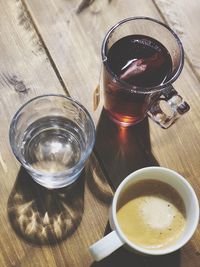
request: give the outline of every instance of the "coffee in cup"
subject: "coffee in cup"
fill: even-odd
[[[180,237],[184,230],[186,225],[186,211],[184,203],[181,197],[173,187],[163,182],[155,180],[144,180],[135,183],[129,187],[120,195],[117,206],[117,220],[121,229],[126,236],[128,240],[142,247],[149,249],[153,249],[164,248],[176,242],[176,240]]]
[[[130,251],[146,255],[164,255],[178,250],[188,242],[194,233],[198,224],[199,218],[199,206],[197,197],[192,187],[186,179],[175,171],[162,167],[147,167],[139,170],[132,173],[125,178],[118,187],[115,193],[110,210],[109,217],[110,225],[113,231],[98,241],[89,248],[91,254],[96,261],[101,260],[123,245]]]

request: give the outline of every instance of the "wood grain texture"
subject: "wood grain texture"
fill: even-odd
[[[0,215],[1,228],[0,233],[0,266],[78,266],[105,267],[113,266],[162,267],[198,267],[200,254],[200,231],[199,227],[191,241],[181,250],[170,255],[146,258],[141,256],[132,254],[122,248],[106,259],[98,263],[94,263],[88,251],[88,246],[110,231],[107,222],[108,209],[112,196],[112,192],[104,176],[116,187],[127,174],[141,167],[152,165],[160,165],[176,170],[189,180],[200,199],[200,188],[199,184],[200,170],[200,126],[199,109],[200,85],[198,75],[198,69],[187,60],[184,69],[175,86],[183,97],[191,104],[191,110],[168,130],[162,130],[151,121],[145,120],[140,124],[126,130],[120,129],[110,122],[102,108],[102,101],[97,111],[93,113],[93,91],[98,82],[101,62],[100,55],[100,49],[103,38],[107,30],[114,24],[125,17],[143,15],[166,21],[180,36],[186,46],[186,56],[193,58],[198,54],[198,43],[190,47],[189,43],[193,36],[197,39],[194,25],[198,19],[198,15],[184,23],[184,15],[199,7],[198,0],[192,0],[190,10],[186,1],[177,1],[177,6],[171,0],[166,13],[167,1],[129,0],[124,1],[116,0],[96,0],[77,14],[81,0],[33,0],[0,0],[0,6],[3,11],[0,18],[0,33],[1,37],[0,50],[1,57],[0,76],[1,104],[0,109],[1,134],[0,145],[0,192],[1,196]],[[48,92],[59,93],[68,93],[85,105],[90,112],[97,127],[97,138],[95,146],[95,153],[91,157],[82,175],[82,180],[73,187],[73,195],[66,189],[55,191],[48,191],[33,182],[15,160],[9,148],[8,137],[8,129],[11,118],[20,105],[32,97]],[[191,37],[187,34],[191,27]],[[98,166],[100,161],[103,170]]]
[[[174,85],[179,92],[191,106],[191,110],[169,129],[164,131],[152,122],[145,121],[136,127],[122,131],[108,120],[100,107],[98,112],[94,113],[92,109],[92,96],[91,91],[97,86],[100,64],[100,49],[103,38],[107,30],[118,21],[126,17],[144,15],[163,20],[171,26],[186,43],[186,55],[189,59],[191,54],[189,43],[192,37],[188,37],[187,32],[193,27],[192,23],[185,22],[183,13],[188,12],[187,8],[188,4],[179,3],[179,10],[172,0],[168,6],[168,13],[164,12],[164,1],[158,1],[154,2],[146,0],[137,1],[113,1],[109,4],[107,0],[96,1],[78,15],[74,13],[80,1],[65,1],[61,0],[55,1],[50,5],[48,1],[33,1],[27,0],[26,4],[45,43],[48,48],[57,67],[71,94],[85,104],[91,113],[97,124],[96,152],[108,177],[116,187],[125,176],[136,169],[151,165],[160,165],[176,170],[188,179],[195,189],[196,193],[200,196],[199,178],[200,174],[199,168],[200,164],[200,139],[199,110],[200,84],[193,65],[186,60],[184,69],[180,77]],[[136,266],[192,266],[198,267],[199,263],[200,239],[200,229],[198,228],[196,234],[180,253],[175,256],[157,259],[157,261],[137,262]],[[113,258],[109,258],[102,263],[108,266],[114,264]],[[193,50],[194,54],[199,52],[196,44]],[[193,30],[189,33],[196,35]],[[194,19],[198,20],[197,14]],[[195,8],[193,3],[191,8]],[[187,29],[185,34],[185,25]]]
[[[128,0],[125,4],[121,1],[96,0],[86,9],[77,15],[76,11],[80,2],[79,0],[71,1],[52,1],[50,6],[48,1],[25,1],[27,8],[30,12],[37,28],[41,34],[44,41],[70,93],[77,99],[84,103],[94,118],[96,123],[100,117],[101,107],[94,113],[93,110],[93,92],[99,81],[99,77],[101,65],[101,57],[100,52],[102,41],[108,29],[117,22],[125,17],[136,15],[145,15],[150,16],[153,14],[159,16],[150,1],[140,1],[135,9],[135,2]],[[134,8],[128,8],[129,6]]]
[[[200,80],[200,69],[199,48],[199,36],[200,32],[199,25],[199,17],[198,15],[200,11],[200,6],[199,1],[193,0],[188,3],[188,1],[184,0],[172,1],[174,0],[154,0],[156,5],[158,9],[165,19],[166,21],[179,35],[183,43],[185,50],[187,59],[193,68],[195,72]]]
[[[83,173],[79,183],[70,191],[66,189],[62,190],[48,191],[34,183],[13,156],[9,145],[8,134],[11,119],[19,107],[31,98],[41,94],[54,93],[67,94],[66,88],[55,67],[50,56],[39,35],[25,7],[21,1],[6,1],[0,0],[0,7],[3,11],[0,18],[0,33],[1,37],[0,48],[1,61],[0,68],[0,91],[1,95],[0,106],[0,193],[1,197],[0,214],[0,266],[82,266],[89,266],[92,260],[89,255],[88,246],[103,235],[107,222],[107,215],[112,193],[94,155],[89,159],[87,167]],[[76,256],[77,249],[81,252]]]

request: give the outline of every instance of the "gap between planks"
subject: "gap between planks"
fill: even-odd
[[[48,49],[43,39],[41,34],[40,34],[39,30],[36,25],[32,16],[25,1],[27,0],[21,0],[21,2],[23,6],[25,11],[29,17],[30,21],[31,22],[36,33],[42,45],[47,56],[54,71],[63,89],[68,96],[70,96],[70,94],[68,91],[63,79]],[[99,159],[97,151],[96,152],[94,147],[93,154],[95,158],[98,163],[103,175],[105,178],[109,186],[114,193],[115,190],[114,185],[113,185],[109,176],[106,172],[101,161]]]
[[[41,34],[40,33],[32,16],[25,1],[26,0],[21,0],[21,2],[23,6],[25,11],[29,17],[30,21],[31,22],[36,33],[42,45],[47,56],[54,71],[63,89],[68,96],[69,96],[69,93],[60,73],[49,51],[43,39]]]

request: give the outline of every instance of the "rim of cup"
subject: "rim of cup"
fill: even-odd
[[[112,210],[112,217],[114,224],[116,228],[115,229],[117,232],[119,237],[125,244],[129,245],[132,249],[144,254],[151,255],[162,255],[170,253],[175,251],[179,249],[187,243],[190,239],[194,233],[198,224],[199,218],[199,205],[197,197],[194,190],[188,181],[181,175],[175,171],[164,167],[152,166],[154,167],[147,167],[137,170],[134,172],[130,174],[121,182],[116,191],[113,199]],[[182,238],[181,237],[178,243],[172,244],[165,248],[151,249],[145,248],[134,243],[129,240],[125,235],[121,229],[118,223],[116,214],[118,198],[120,194],[123,187],[131,180],[138,175],[145,172],[152,171],[154,171],[153,170],[157,172],[163,172],[168,173],[178,178],[181,182],[181,183],[185,185],[192,198],[193,204],[194,202],[193,208],[195,208],[195,215],[193,219],[192,218],[192,223],[190,229],[186,235]],[[147,178],[142,178],[142,180],[144,179],[145,180]],[[183,199],[184,203],[186,202]],[[150,178],[148,179],[152,179],[154,178]],[[187,213],[186,216],[187,218]]]
[[[117,22],[117,23],[110,28],[106,34],[103,40],[101,48],[101,56],[104,64],[109,74],[113,76],[120,84],[122,84],[123,88],[129,88],[126,90],[131,91],[133,91],[146,94],[147,92],[149,93],[156,92],[162,90],[168,86],[170,86],[179,76],[183,68],[184,60],[184,51],[182,43],[180,39],[176,33],[167,25],[159,20],[150,17],[144,16],[135,16],[133,17],[129,17]],[[115,74],[110,68],[108,65],[107,60],[106,48],[108,40],[113,34],[116,29],[126,23],[131,21],[135,21],[137,20],[143,20],[150,21],[161,26],[169,32],[174,38],[179,48],[180,56],[180,62],[178,67],[176,71],[172,77],[167,81],[161,85],[159,85],[152,87],[145,87],[145,90],[143,90],[143,87],[135,86],[136,87],[131,86],[128,83],[117,78]]]

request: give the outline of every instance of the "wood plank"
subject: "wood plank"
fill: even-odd
[[[192,0],[188,3],[188,0],[179,0],[175,1],[171,0],[154,0],[155,4],[156,4],[158,9],[163,15],[166,21],[174,30],[180,37],[183,43],[185,49],[186,57],[190,64],[194,69],[199,79],[200,77],[200,64],[199,55],[200,51],[199,44],[199,34],[200,36],[199,19],[200,5],[198,1]]]
[[[93,113],[93,92],[99,81],[99,77],[101,65],[101,59],[100,52],[101,44],[105,34],[109,29],[114,24],[125,17],[142,14],[148,16],[154,15],[160,17],[154,9],[153,5],[147,1],[141,1],[134,10],[128,8],[128,6],[132,7],[132,1],[128,0],[126,5],[119,1],[97,0],[85,10],[78,15],[76,12],[80,2],[79,0],[71,1],[66,1],[61,0],[57,1],[52,1],[50,6],[48,1],[28,1],[24,1],[42,37],[52,56],[62,78],[65,82],[70,93],[77,99],[81,100],[87,107],[96,122],[99,118],[101,107],[97,112]]]
[[[87,250],[89,243],[95,242],[104,232],[107,222],[107,215],[112,193],[94,155],[92,155],[87,167],[75,189],[68,192],[68,189],[49,191],[34,183],[13,156],[9,145],[8,134],[11,118],[21,105],[31,98],[41,94],[54,93],[66,94],[65,87],[58,74],[48,53],[37,33],[32,22],[21,1],[1,0],[0,7],[3,11],[0,18],[0,33],[1,37],[0,48],[1,59],[0,72],[0,90],[1,94],[0,107],[1,138],[0,143],[0,193],[1,197],[0,214],[0,250],[0,266],[80,266],[84,258],[84,266],[89,265],[92,261]],[[74,251],[80,246],[80,255],[74,258]],[[95,219],[96,225],[90,232],[90,225]],[[98,189],[95,195],[92,188],[95,184]],[[56,211],[53,207],[59,207]]]
[[[100,61],[100,49],[103,37],[108,29],[118,21],[126,17],[140,15],[149,16],[162,20],[164,15],[159,13],[157,8],[152,1],[142,0],[136,3],[132,0],[122,1],[105,1],[107,0],[96,1],[88,8],[79,14],[76,14],[76,9],[80,1],[76,1],[52,0],[50,6],[48,1],[34,1],[26,0],[27,7],[45,43],[48,48],[57,67],[71,94],[76,98],[86,105],[98,125],[97,126],[97,135],[96,150],[107,174],[115,186],[130,172],[140,167],[155,164],[171,168],[179,172],[191,182],[195,189],[198,196],[200,196],[199,179],[200,172],[199,168],[200,142],[199,107],[198,100],[200,96],[199,88],[200,84],[187,61],[185,67],[181,76],[175,84],[181,95],[191,104],[191,111],[182,118],[168,130],[164,131],[152,122],[144,122],[133,129],[129,129],[123,133],[105,118],[105,114],[101,113],[101,105],[98,112],[94,113],[92,107],[92,91],[98,82]],[[176,254],[176,259],[170,258],[175,266],[177,260],[181,262],[181,266],[193,266],[197,267],[199,263],[198,255],[200,247],[200,230],[199,227],[194,237],[184,248],[180,254]],[[157,266],[162,266],[165,262],[166,257],[157,261]],[[107,266],[114,263],[110,257],[106,262]],[[156,263],[149,261],[147,266],[156,266]],[[185,12],[187,5],[182,6],[181,12]],[[143,134],[139,135],[142,129]]]

